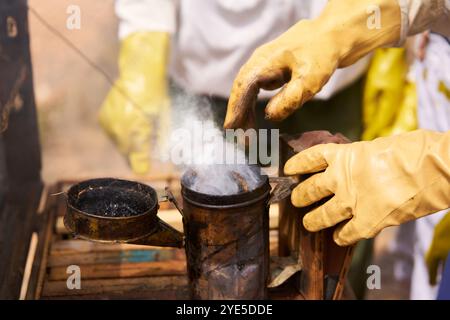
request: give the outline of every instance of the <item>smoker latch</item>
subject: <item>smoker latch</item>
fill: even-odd
[[[299,178],[295,176],[291,176],[287,177],[270,177],[269,180],[271,184],[276,184],[271,192],[269,200],[269,205],[276,203],[288,197],[291,193],[293,189],[297,186],[299,182]]]

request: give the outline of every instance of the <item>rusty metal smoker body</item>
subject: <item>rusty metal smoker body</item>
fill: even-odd
[[[267,286],[269,278],[269,210],[268,203],[270,191],[270,187],[267,176],[262,176],[262,180],[256,189],[234,195],[217,196],[204,194],[191,190],[187,184],[182,180],[183,213],[186,242],[186,253],[191,296],[194,299],[267,299]]]

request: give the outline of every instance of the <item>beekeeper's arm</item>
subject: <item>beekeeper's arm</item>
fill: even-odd
[[[330,0],[318,18],[311,20],[302,20],[276,39],[258,48],[239,72],[234,82],[230,97],[224,126],[228,128],[247,127],[257,94],[261,88],[271,90],[282,87],[284,88],[271,99],[266,108],[266,118],[274,120],[282,120],[315,95],[324,85],[337,68],[350,65],[374,49],[383,46],[393,46],[402,43],[408,35],[412,35],[432,27],[443,33],[450,33],[450,0]]]
[[[300,207],[312,204],[325,198],[330,199],[304,216],[303,223],[308,230],[315,231],[337,225],[334,234],[334,240],[341,245],[350,245],[361,239],[373,237],[386,227],[403,223],[450,207],[450,132],[440,133],[422,130],[386,138],[381,138],[368,142],[359,142],[342,146],[332,144],[317,146],[298,154],[289,160],[285,167],[285,173],[290,174],[316,173],[296,187],[291,196],[293,204]],[[427,263],[429,267],[431,281],[435,279],[437,266],[446,254],[449,246],[444,243],[448,238],[443,235],[449,224],[447,219],[437,228],[432,247],[427,256]],[[447,19],[447,32],[450,31],[448,20],[448,1],[442,17],[435,20],[440,23],[433,23],[428,17],[419,24],[420,28],[410,28],[410,32],[419,32],[428,25],[443,25],[442,20]],[[426,3],[440,4],[442,9],[444,2],[430,1]]]
[[[344,145],[326,144],[313,147],[296,155],[287,162],[284,169],[285,173],[291,175],[316,173],[293,189],[291,200],[294,205],[300,207],[311,205],[321,200],[327,200],[304,216],[303,223],[309,231],[316,231],[339,224],[334,233],[334,241],[340,245],[349,245],[361,239],[372,237],[385,227],[398,224],[450,207],[450,132],[442,133],[419,130],[400,135]],[[407,36],[437,25],[449,20],[450,2],[442,0],[417,1],[375,0],[331,0],[320,17],[314,20],[300,22],[274,41],[258,49],[240,71],[234,83],[224,127],[239,127],[245,124],[259,88],[275,88],[286,85],[269,103],[266,110],[268,118],[278,120],[285,118],[319,90],[337,67],[349,65],[375,48],[400,43]]]
[[[111,89],[102,106],[100,113],[100,121],[103,127],[113,139],[122,153],[126,155],[134,172],[139,173],[145,173],[149,170],[151,150],[157,140],[161,142],[161,136],[166,134],[164,130],[168,126],[169,112],[169,104],[167,80],[167,67],[168,63],[170,34],[175,31],[175,0],[117,0],[115,7],[119,23],[120,52],[119,57],[119,77]]]

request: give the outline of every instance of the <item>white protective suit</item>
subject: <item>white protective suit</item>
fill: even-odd
[[[450,130],[450,38],[446,38],[440,35],[434,33],[430,34],[425,56],[423,61],[416,60],[413,67],[416,73],[416,81],[418,93],[418,123],[420,128],[443,132]],[[424,217],[415,221],[415,239],[413,251],[414,264],[411,285],[411,299],[436,299],[438,286],[430,286],[428,279],[428,271],[425,262],[425,254],[430,247],[435,226],[443,217],[448,210],[444,210],[435,214]]]
[[[240,68],[257,47],[275,38],[301,19],[313,18],[319,14],[327,1],[323,0],[177,0],[116,0],[116,12],[119,19],[119,37],[123,38],[135,31],[164,31],[172,34],[170,76],[179,86],[190,93],[217,96],[227,98],[231,90],[232,83]],[[368,61],[366,57],[354,65],[337,71],[316,98],[327,99],[356,80],[366,69]],[[278,91],[262,92],[259,97],[268,98]]]

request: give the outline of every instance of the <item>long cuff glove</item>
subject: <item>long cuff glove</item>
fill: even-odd
[[[120,76],[108,94],[101,108],[99,116],[100,122],[105,131],[110,135],[120,151],[127,157],[133,172],[140,174],[146,173],[150,170],[151,154],[157,142],[161,142],[169,126],[170,112],[170,103],[168,95],[166,70],[169,46],[169,34],[164,32],[137,32],[129,35],[121,43],[119,62]]]
[[[334,233],[334,239],[337,244],[343,246],[352,244],[361,239],[373,237],[386,227],[399,224],[450,207],[450,132],[444,133],[418,130],[412,132],[390,137],[379,138],[369,142],[358,142],[346,145],[328,144],[318,145],[297,154],[286,163],[284,171],[289,175],[316,173],[301,183],[292,191],[291,200],[294,206],[301,207],[307,206],[327,197],[331,197],[327,202],[307,213],[302,221],[306,229],[313,232],[339,224]]]
[[[437,272],[439,266],[444,264],[450,251],[450,210],[436,226],[434,232],[432,243],[426,255],[425,259],[429,274],[429,280],[430,284],[435,285],[436,283]]]
[[[393,45],[399,41],[401,25],[401,12],[396,0],[330,0],[317,20],[301,20],[278,38],[258,48],[240,71],[234,82],[230,97],[224,126],[228,128],[245,127],[252,126],[251,120],[255,101],[260,88],[271,90],[284,86],[282,90],[270,100],[266,108],[266,118],[273,120],[281,120],[285,118],[316,94],[326,83],[336,68],[350,65],[375,48],[385,45]],[[367,11],[377,5],[382,27],[367,25],[371,15],[375,13]]]
[[[276,39],[258,48],[239,72],[233,84],[224,125],[225,128],[245,128],[253,126],[255,100],[260,89],[274,90],[283,86],[282,90],[271,99],[265,110],[267,118],[273,120],[283,120],[317,93],[326,83],[336,68],[348,66],[377,47],[394,45],[404,40],[407,35],[422,31],[431,25],[433,21],[449,13],[443,0],[330,0],[320,16],[313,20],[302,20]]]

